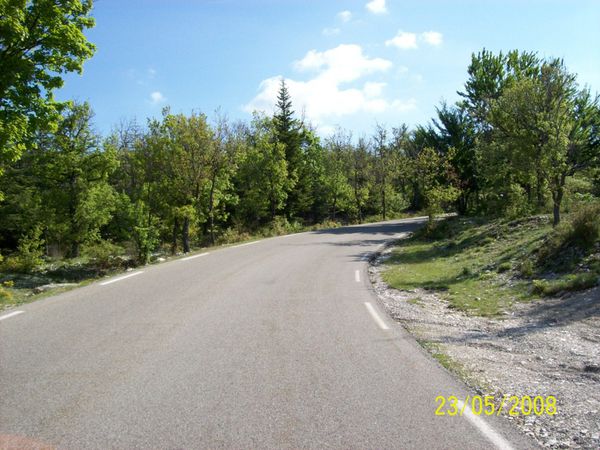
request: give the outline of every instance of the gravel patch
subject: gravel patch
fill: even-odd
[[[505,395],[553,396],[557,398],[558,413],[554,415],[505,417],[527,434],[535,438],[544,448],[600,448],[600,287],[576,294],[563,297],[516,304],[499,319],[471,316],[450,308],[448,303],[431,291],[401,291],[390,288],[382,280],[380,274],[385,268],[385,261],[389,254],[389,249],[372,261],[369,271],[373,286],[388,313],[418,339],[435,344],[459,366],[463,380],[482,395],[495,395],[498,399]]]

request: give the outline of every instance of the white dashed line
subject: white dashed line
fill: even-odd
[[[380,328],[384,330],[388,330],[389,328],[387,325],[381,318],[376,311],[372,304],[368,302],[365,302],[364,304],[371,315]]]
[[[185,261],[201,257],[211,254],[209,252],[205,252],[205,253],[198,254],[186,257],[179,259],[179,261]]]
[[[252,241],[254,242],[249,242],[232,246],[228,248],[236,248],[251,245],[261,242],[262,241]]]
[[[473,413],[470,407],[460,400],[457,402],[459,410],[463,412],[463,416],[467,418],[484,436],[500,450],[513,450],[513,448],[508,441],[507,441],[487,424],[483,419]]]
[[[19,315],[25,312],[26,311],[14,311],[14,312],[1,316],[0,315],[0,320],[9,319],[7,318],[13,317],[17,315]]]
[[[139,271],[130,274],[119,277],[100,283],[102,286],[110,284],[116,282],[135,276],[143,273],[143,271]]]
[[[355,280],[356,282],[360,282],[360,272],[359,270],[355,270]]]

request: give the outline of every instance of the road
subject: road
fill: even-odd
[[[499,418],[435,416],[437,395],[465,397],[471,393],[429,357],[403,328],[385,315],[369,285],[366,258],[387,241],[420,225],[424,219],[413,219],[277,237],[152,266],[19,307],[20,312],[0,320],[0,434],[6,442],[71,449],[186,448],[462,448],[529,448],[533,446]]]

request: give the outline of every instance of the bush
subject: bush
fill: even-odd
[[[596,286],[598,283],[598,275],[595,273],[578,273],[580,274],[569,275],[562,279],[550,281],[546,280],[534,280],[533,285],[533,293],[539,295],[548,296],[555,295],[561,292],[575,291],[584,290]]]
[[[0,286],[0,302],[8,302],[12,301],[13,297],[12,293],[9,291]]]
[[[120,265],[120,260],[114,257],[124,254],[124,250],[123,248],[109,241],[103,240],[96,242],[87,244],[82,247],[82,256],[89,258],[98,268],[105,269],[118,266]]]
[[[592,203],[590,204],[583,204],[577,212],[572,215],[570,222],[570,233],[567,238],[574,244],[586,249],[592,246],[600,237],[600,203]]]
[[[600,203],[592,203],[590,204],[581,204],[577,212],[570,215],[569,220],[559,225],[545,242],[538,252],[538,261],[539,265],[552,264],[557,260],[576,259],[581,252],[590,249],[600,237]]]
[[[334,220],[328,219],[325,220],[311,227],[312,230],[318,230],[329,229],[338,228],[342,226],[341,223]]]
[[[228,228],[218,237],[217,242],[219,244],[228,244],[235,243],[248,240],[252,237],[248,232],[242,232],[235,228]]]
[[[31,272],[43,264],[44,246],[44,241],[41,237],[42,233],[41,227],[35,227],[22,236],[19,242],[16,254],[7,258],[3,265],[3,269],[8,272],[13,272],[26,273]]]
[[[499,264],[497,268],[497,272],[500,273],[506,272],[510,270],[512,267],[511,263],[509,262],[504,262],[500,264]]]
[[[529,278],[533,275],[534,271],[534,266],[531,260],[529,259],[525,259],[521,264],[519,268],[519,271],[522,277]]]
[[[455,222],[456,218],[450,218],[442,220],[435,221],[429,226],[425,226],[420,228],[413,233],[414,237],[419,240],[433,241],[446,239],[450,239],[453,235],[451,228],[451,224]]]

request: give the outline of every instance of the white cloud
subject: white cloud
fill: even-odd
[[[418,49],[418,40],[432,46],[440,46],[443,42],[443,36],[441,33],[434,31],[429,31],[418,34],[399,30],[395,37],[386,41],[385,46],[393,46],[402,49]]]
[[[352,14],[350,11],[346,10],[345,10],[338,13],[337,16],[342,22],[349,22],[352,18]]]
[[[434,46],[438,46],[442,44],[443,40],[443,36],[441,33],[434,31],[427,31],[429,32],[424,32],[420,35],[422,40],[426,42],[428,44]]]
[[[387,83],[381,82],[366,82],[363,89],[364,92],[367,97],[377,97],[381,96],[383,89],[386,87]]]
[[[306,81],[290,79],[285,80],[297,111],[304,110],[307,118],[322,128],[326,126],[326,121],[339,117],[363,112],[378,113],[389,111],[405,111],[414,107],[415,101],[389,100],[382,95],[387,83],[366,80],[361,87],[353,85],[359,80],[369,75],[385,73],[393,66],[391,62],[381,58],[371,58],[363,54],[362,48],[358,45],[338,45],[340,46],[321,52],[311,49],[301,60],[294,62],[294,67],[301,72],[313,72],[314,76]],[[256,110],[272,112],[280,84],[281,76],[275,76],[261,81],[258,95],[243,107],[248,112]]]
[[[385,71],[393,65],[390,61],[380,58],[369,58],[364,55],[360,46],[351,44],[343,44],[332,49],[322,52],[311,50],[306,54],[304,58],[294,63],[294,67],[298,70],[303,71],[320,71],[319,78],[339,84],[345,82],[350,82],[371,73]]]
[[[326,36],[332,36],[337,35],[342,31],[338,28],[325,28],[322,30],[322,34]]]
[[[402,49],[417,49],[417,36],[415,33],[405,32],[399,30],[395,37],[385,42],[385,46],[393,46]]]
[[[372,13],[375,14],[383,14],[387,13],[387,9],[385,0],[373,0],[369,2],[364,6]]]
[[[168,98],[164,97],[162,93],[158,91],[155,91],[150,94],[150,102],[155,105],[162,103],[164,103],[167,99]]]

